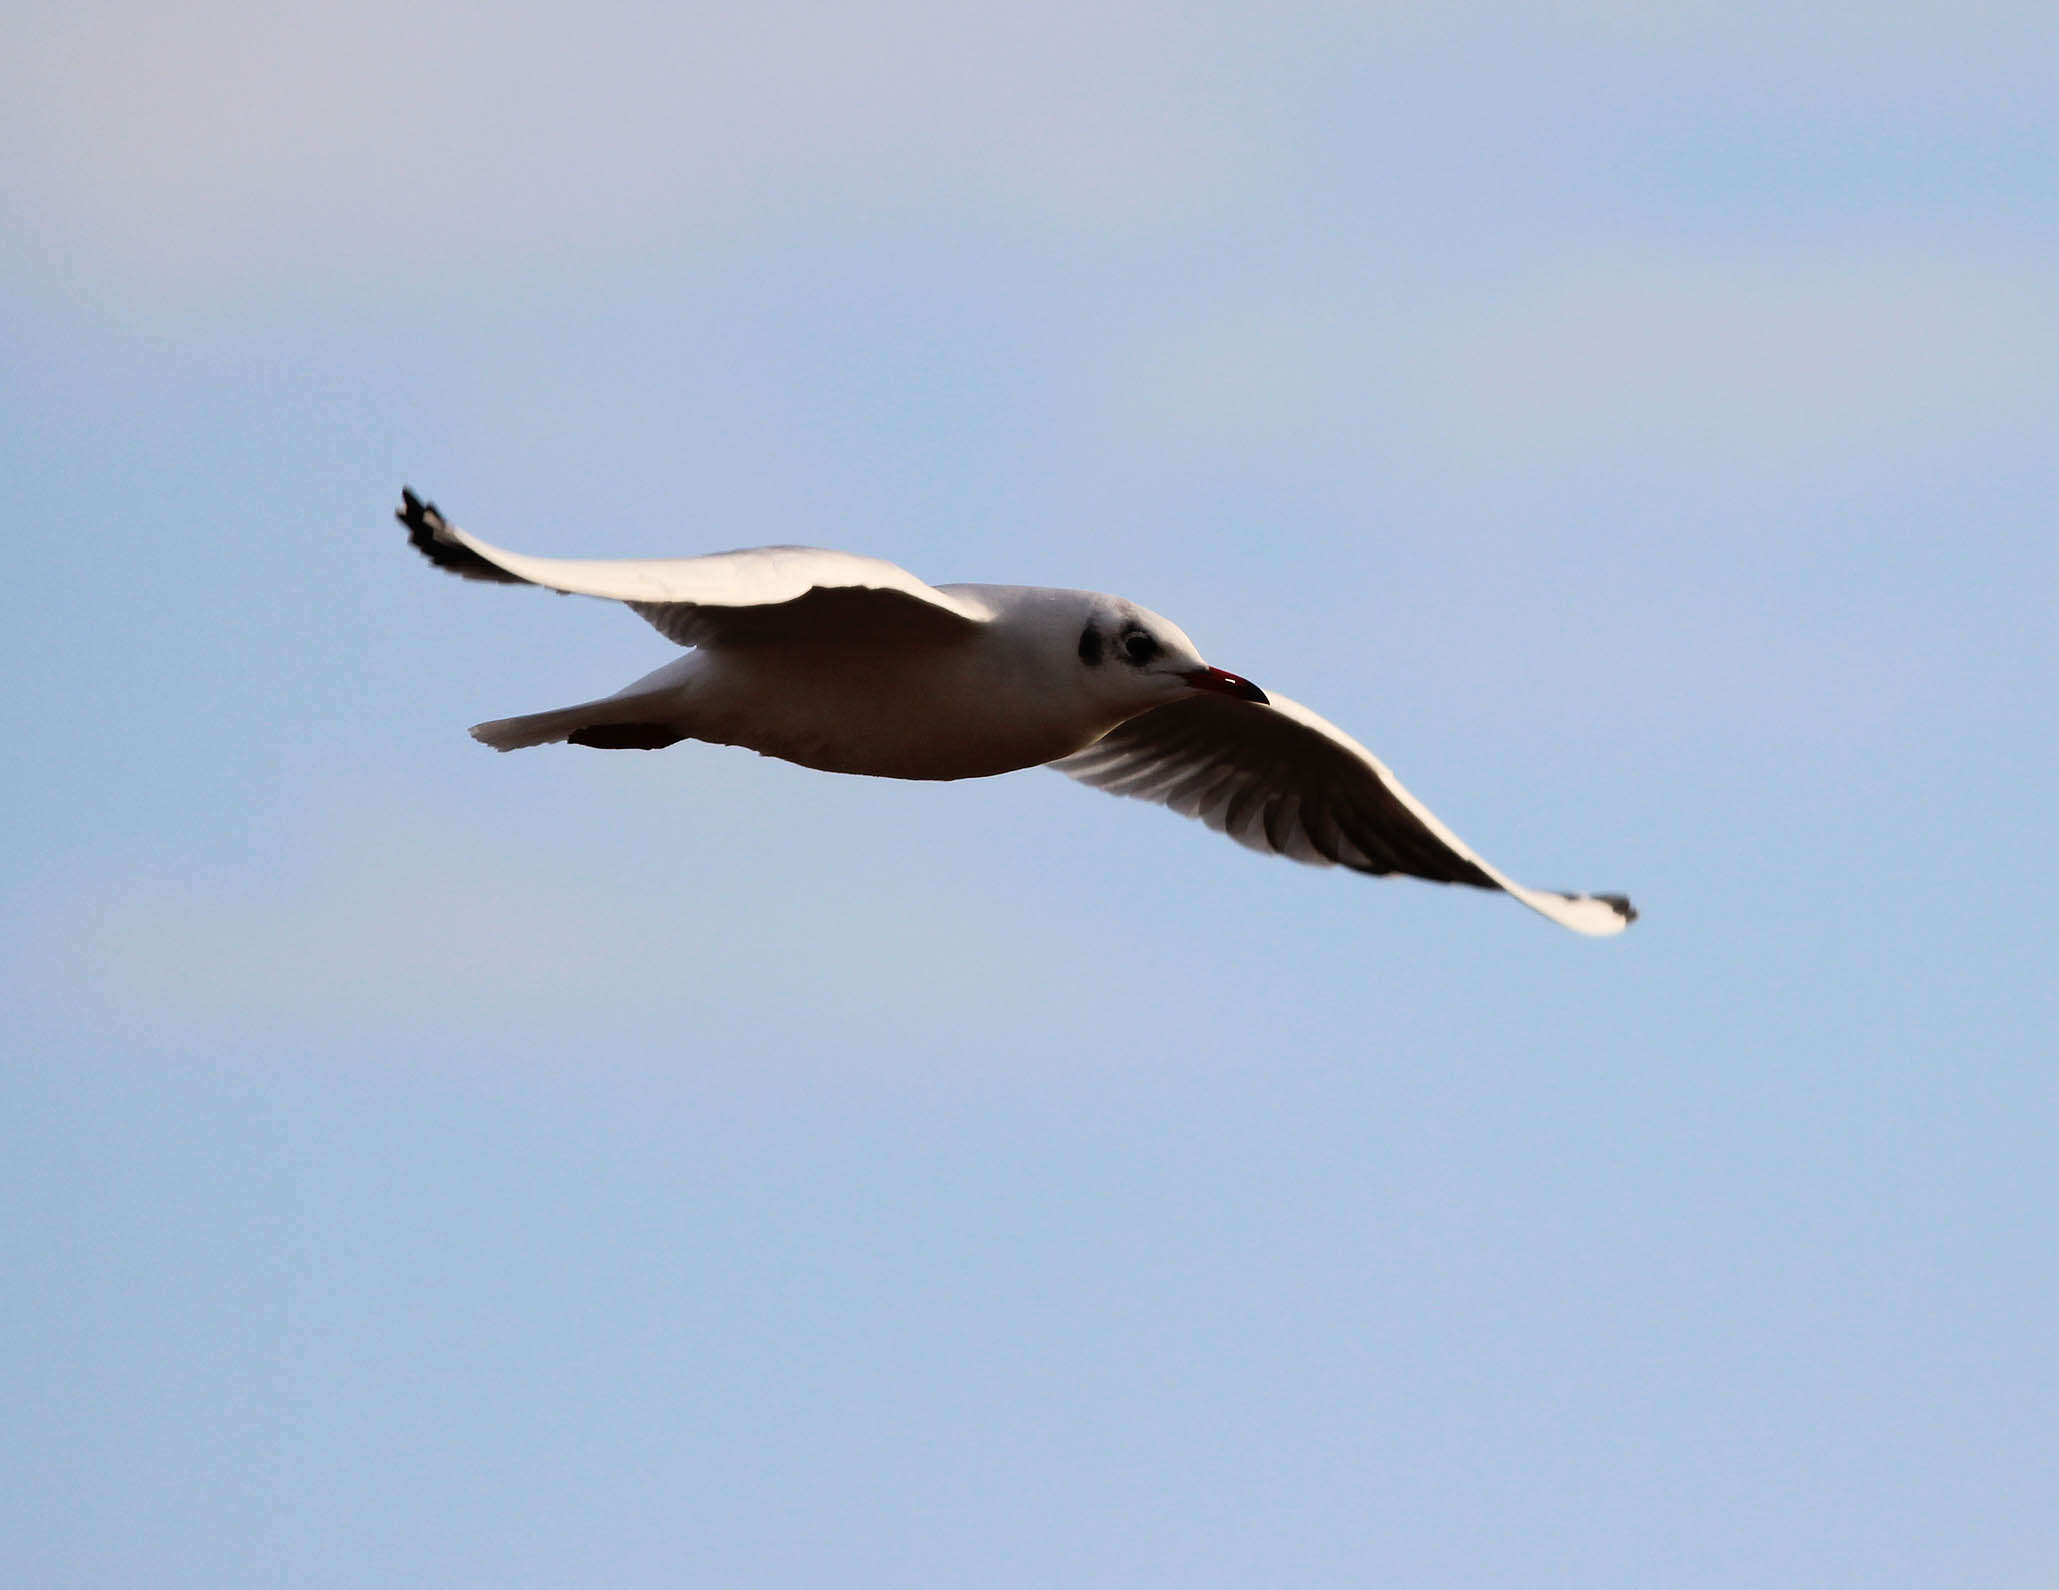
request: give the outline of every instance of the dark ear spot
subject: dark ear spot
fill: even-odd
[[[1103,656],[1103,643],[1100,632],[1090,623],[1082,633],[1078,647],[1078,654],[1083,663],[1095,667],[1101,663]]]

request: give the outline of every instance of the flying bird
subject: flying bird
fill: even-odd
[[[658,749],[688,738],[743,747],[823,771],[925,780],[981,777],[1044,764],[1098,789],[1160,803],[1256,849],[1306,863],[1500,890],[1561,925],[1590,936],[1616,934],[1637,917],[1626,897],[1530,890],[1489,866],[1412,796],[1371,752],[1311,710],[1207,663],[1179,626],[1121,597],[1077,590],[958,584],[934,587],[886,561],[834,550],[780,546],[659,560],[563,560],[515,554],[462,531],[406,488],[397,517],[414,547],[440,568],[469,579],[535,586],[620,601],[688,652],[609,696],[565,708],[476,724],[472,736],[500,752],[552,742],[616,749]]]

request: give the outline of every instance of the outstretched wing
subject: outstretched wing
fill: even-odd
[[[554,590],[622,601],[671,640],[684,645],[839,641],[860,638],[945,640],[960,637],[988,622],[990,614],[974,601],[939,591],[892,563],[846,552],[801,547],[771,547],[684,558],[640,560],[568,560],[527,556],[491,545],[451,525],[436,509],[405,489],[396,517],[408,530],[410,542],[434,564],[464,578],[536,585]]]
[[[1199,694],[1131,718],[1089,748],[1049,764],[1069,776],[1107,792],[1154,801],[1205,823],[1254,849],[1318,866],[1339,865],[1370,874],[1400,874],[1505,891],[1527,906],[1579,933],[1602,936],[1620,932],[1637,915],[1625,897],[1567,894],[1527,889],[1488,865],[1414,798],[1369,751],[1320,716],[1275,693],[1267,705]]]

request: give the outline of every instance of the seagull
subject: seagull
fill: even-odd
[[[1620,933],[1637,915],[1625,896],[1527,889],[1488,865],[1400,784],[1369,750],[1308,708],[1207,663],[1178,625],[1121,597],[1087,591],[994,585],[930,585],[898,566],[862,554],[783,545],[665,560],[566,560],[513,553],[466,533],[405,487],[397,517],[413,546],[438,567],[467,579],[520,584],[620,601],[688,652],[609,696],[577,705],[474,725],[471,736],[499,752],[556,742],[611,749],[660,749],[685,739],[733,745],[827,772],[948,781],[1047,765],[1089,786],[1165,805],[1254,849],[1307,863],[1499,890],[1562,926],[1594,937]]]

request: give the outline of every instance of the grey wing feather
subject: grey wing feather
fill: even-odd
[[[535,557],[499,548],[450,524],[436,509],[405,489],[396,518],[408,528],[410,542],[437,566],[466,578],[538,585],[549,589],[622,601],[667,637],[682,645],[841,640],[871,635],[901,639],[956,638],[985,623],[990,615],[973,600],[940,591],[892,563],[851,553],[804,547],[768,547],[685,558],[636,560],[572,560]]]
[[[1275,693],[1267,705],[1202,694],[1152,710],[1117,727],[1094,745],[1050,765],[1082,782],[1112,793],[1150,800],[1205,823],[1250,848],[1318,866],[1340,865],[1363,873],[1404,875],[1505,891],[1533,909],[1578,932],[1603,935],[1621,931],[1636,915],[1625,898],[1526,889],[1488,865],[1416,800],[1368,750],[1318,715]]]

